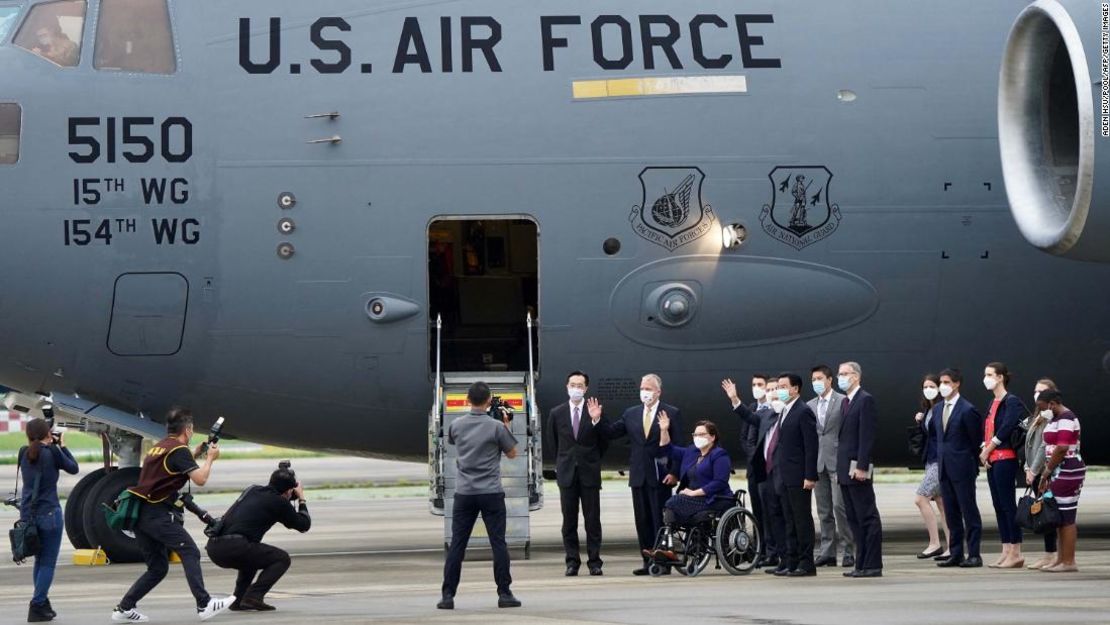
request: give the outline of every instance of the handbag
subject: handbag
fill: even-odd
[[[1046,491],[1046,493],[1038,500],[1032,504],[1031,509],[1033,529],[1034,533],[1042,535],[1055,530],[1060,524],[1061,518],[1057,502],[1050,491]]]
[[[38,555],[41,551],[41,543],[37,526],[34,522],[33,517],[39,493],[39,485],[41,477],[41,471],[35,477],[32,487],[32,498],[30,504],[30,521],[17,520],[13,527],[9,532],[13,561],[18,565],[22,564],[29,558]],[[23,453],[26,448],[21,448],[17,456],[16,494],[18,495],[19,475]]]
[[[1017,510],[1015,516],[1015,520],[1019,527],[1032,531],[1034,530],[1032,507],[1038,499],[1033,496],[1031,487],[1026,489],[1025,494],[1018,499]]]

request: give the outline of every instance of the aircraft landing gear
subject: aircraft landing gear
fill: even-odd
[[[111,505],[123,490],[136,484],[138,480],[142,440],[139,436],[110,427],[106,433],[108,442],[106,449],[105,467],[93,471],[80,480],[71,491],[66,503],[64,514],[67,534],[74,547],[78,549],[102,549],[111,562],[121,563],[142,562],[142,557],[133,533],[115,530],[107,526],[102,505]],[[113,452],[119,457],[119,466],[108,466]]]

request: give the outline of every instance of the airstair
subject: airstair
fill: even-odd
[[[440,371],[442,320],[436,319],[436,359],[435,396],[429,418],[429,450],[430,512],[444,517],[444,547],[449,546],[452,536],[452,513],[457,473],[456,447],[447,440],[447,430],[453,420],[470,413],[467,390],[476,381],[485,381],[496,395],[515,413],[510,429],[518,442],[518,454],[515,460],[502,456],[501,469],[507,514],[506,539],[510,550],[522,549],[526,560],[530,557],[530,512],[541,508],[543,504],[542,451],[542,432],[540,415],[535,399],[532,335],[533,324],[530,314],[526,320],[528,332],[529,372],[444,372]],[[488,547],[483,523],[479,519],[469,544],[470,548]]]

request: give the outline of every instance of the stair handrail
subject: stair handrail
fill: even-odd
[[[539,409],[536,401],[535,384],[536,379],[533,354],[533,319],[530,310],[526,315],[526,322],[528,338],[528,393],[530,410],[529,427],[532,435],[527,446],[529,472],[535,475],[536,493],[542,492],[542,470],[537,470],[536,463],[540,460],[536,455],[536,449],[541,436],[539,425]]]
[[[443,420],[443,379],[441,367],[442,337],[442,316],[437,313],[436,322],[436,357],[435,396],[433,410],[433,429],[432,436],[434,437],[438,451],[436,455],[436,472],[434,488],[434,496],[442,496],[445,486],[445,454],[441,447]]]

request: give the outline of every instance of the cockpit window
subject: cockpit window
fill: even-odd
[[[0,165],[9,165],[17,162],[19,155],[21,123],[21,109],[18,104],[6,103],[0,103]]]
[[[3,42],[14,25],[19,13],[19,7],[13,6],[0,6],[0,42]]]
[[[160,74],[172,74],[177,69],[170,18],[166,0],[101,0],[94,58],[95,69]]]
[[[81,44],[86,13],[86,0],[59,0],[35,5],[30,11],[14,40],[14,44],[62,67],[75,67],[80,60]]]

